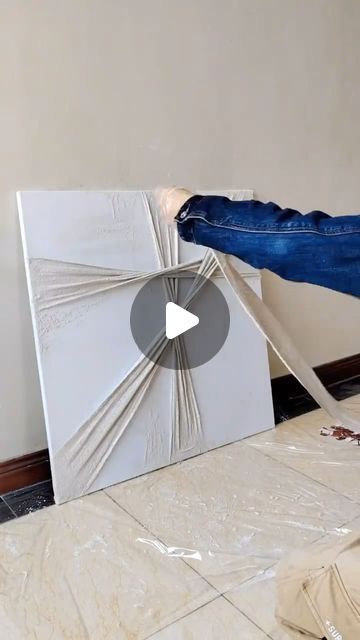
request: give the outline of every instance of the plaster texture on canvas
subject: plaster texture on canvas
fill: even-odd
[[[102,193],[58,192],[43,194],[24,193],[19,197],[20,209],[32,209],[32,217],[22,214],[22,227],[39,360],[46,359],[46,385],[42,379],[45,414],[48,410],[47,398],[56,396],[57,371],[70,366],[63,354],[69,350],[82,356],[71,361],[72,377],[62,380],[63,398],[74,398],[70,417],[67,404],[57,401],[56,419],[48,429],[57,498],[61,501],[133,476],[135,465],[138,474],[244,436],[221,413],[217,415],[203,402],[201,408],[201,421],[197,401],[197,394],[217,394],[211,387],[215,372],[228,364],[227,357],[234,359],[231,351],[216,357],[208,374],[202,378],[199,371],[174,373],[172,381],[168,372],[148,364],[134,346],[128,321],[132,300],[143,282],[160,269],[170,269],[179,262],[201,269],[209,276],[216,270],[217,262],[212,253],[204,253],[203,248],[180,243],[178,252],[176,230],[161,226],[151,193],[137,192]],[[256,426],[247,420],[251,413],[251,399],[245,399],[244,414],[250,433],[272,426],[265,345],[257,340],[254,348],[261,364],[257,373],[265,385],[266,400],[264,410]],[[112,341],[98,349],[97,333],[106,318],[115,318],[118,324]],[[105,464],[120,442],[123,454],[121,471]],[[109,383],[99,384],[102,375],[112,380],[123,380],[135,365],[134,376],[126,377],[131,386],[122,383],[109,394]],[[218,280],[233,308],[239,313],[235,298],[223,280]],[[86,390],[84,403],[84,388],[73,389],[73,379],[83,376],[86,370]],[[170,398],[183,408],[177,422],[166,399]],[[50,216],[52,201],[57,212],[76,211],[76,216]],[[257,272],[244,266],[254,286],[259,290]],[[160,400],[156,407],[149,402],[148,385]],[[190,399],[190,413],[186,413],[187,403],[181,403],[181,395]],[[120,334],[123,340],[121,353],[115,349]],[[90,348],[84,336],[95,336]],[[205,441],[202,432],[203,423],[209,432]],[[252,192],[241,192],[237,197],[250,197]],[[31,233],[30,227],[35,224],[40,233]],[[124,421],[119,425],[119,405]],[[200,390],[195,394],[192,377]],[[94,234],[88,229],[90,217]],[[253,336],[249,325],[244,330]],[[219,433],[219,424],[223,427],[224,434]],[[224,376],[220,370],[220,387]],[[91,371],[95,361],[96,371]],[[128,410],[127,401],[133,406]]]

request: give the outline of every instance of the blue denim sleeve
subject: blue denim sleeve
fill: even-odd
[[[236,256],[256,268],[269,270],[290,281],[311,283],[356,296],[360,297],[360,215],[349,215],[333,217],[317,210],[304,215],[293,209],[283,209],[271,202],[263,203],[255,200],[243,201],[232,201],[222,196],[193,196],[183,206],[176,217],[179,234],[183,240],[206,246]]]

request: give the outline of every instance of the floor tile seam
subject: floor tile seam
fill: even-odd
[[[196,608],[188,613],[184,614],[175,620],[162,627],[156,631],[145,637],[143,640],[149,640],[154,637],[159,633],[172,626],[180,621],[185,619],[210,604],[222,598],[222,595],[217,593],[212,599],[200,605]]]
[[[13,514],[14,518],[18,518],[19,517],[12,508],[10,504],[9,505],[7,501],[2,495],[2,499],[4,503],[8,508],[11,512]]]
[[[360,507],[360,497],[359,502],[342,493],[320,481],[307,474],[303,471],[299,470],[287,463],[273,456],[269,453],[263,452],[260,447],[247,443],[246,442],[246,446],[255,448],[259,453],[265,457],[270,459],[286,468],[291,470],[301,475],[308,480],[310,480],[321,487],[325,488],[333,493],[338,497],[344,498],[353,504]]]
[[[233,602],[226,597],[226,593],[221,595],[223,596],[222,597],[230,604],[242,615],[250,622],[268,638],[271,640],[271,636],[256,622],[246,613],[238,606]]]
[[[121,505],[105,491],[104,492],[110,500],[129,516],[133,519],[155,539],[165,546],[168,546],[167,543],[151,530],[147,525],[143,523],[135,516],[123,506]],[[181,561],[195,573],[203,581],[216,592],[217,596],[221,596],[222,594],[209,580],[197,571],[192,565],[187,562],[185,558],[179,557],[177,559]]]

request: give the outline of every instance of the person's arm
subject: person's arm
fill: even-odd
[[[305,216],[293,209],[283,209],[273,203],[263,203],[255,200],[243,201],[233,201],[221,196],[190,196],[190,192],[180,190],[172,193],[169,189],[167,211],[169,216],[175,217],[179,234],[183,240],[206,246],[236,256],[256,268],[269,270],[288,280],[315,284],[360,297],[360,215],[351,215],[332,217],[320,211],[313,211]],[[175,206],[174,196],[178,199]]]

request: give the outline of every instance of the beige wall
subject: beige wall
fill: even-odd
[[[145,0],[0,0],[0,288],[2,299],[0,319],[0,460],[45,447],[46,443],[14,196],[16,189],[49,188],[134,188],[176,183],[199,187],[254,187],[259,197],[302,209],[320,208],[337,213],[360,210],[359,149],[360,2],[353,0]],[[313,365],[360,351],[360,306],[356,301],[314,287],[288,284],[268,275],[264,279],[265,298],[288,327]],[[274,359],[271,366],[274,376],[284,371]]]

